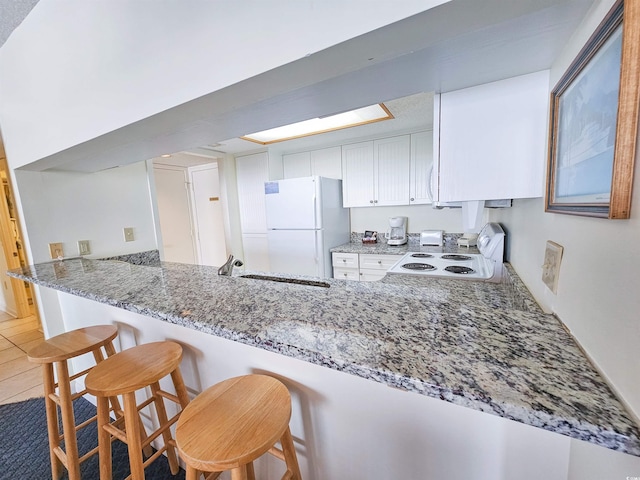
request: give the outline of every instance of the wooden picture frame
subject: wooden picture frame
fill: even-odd
[[[626,219],[630,217],[640,94],[640,0],[619,0],[605,17],[551,93],[549,148],[545,208],[547,212],[617,219]]]

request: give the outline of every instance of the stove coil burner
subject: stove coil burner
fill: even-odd
[[[426,253],[415,253],[411,255],[411,257],[418,258],[432,258],[433,256],[433,255]]]
[[[464,255],[452,254],[448,254],[446,255],[442,255],[441,258],[447,260],[464,261],[471,260],[472,258],[468,256]]]
[[[402,267],[403,268],[410,270],[423,271],[429,271],[434,270],[437,268],[434,266],[429,264],[421,263],[406,263],[408,264],[403,264]]]
[[[471,268],[463,266],[459,266],[455,265],[457,266],[451,266],[445,267],[445,271],[456,274],[468,274],[475,273],[475,271]]]

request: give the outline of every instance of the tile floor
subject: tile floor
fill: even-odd
[[[0,404],[12,403],[43,395],[42,376],[40,365],[29,362],[25,353],[44,339],[39,320],[34,316],[17,319],[6,313],[0,311]]]

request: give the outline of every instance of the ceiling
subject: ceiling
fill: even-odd
[[[272,144],[268,146],[269,150],[278,154],[298,152],[337,145],[358,140],[420,130],[431,130],[433,125],[433,92],[416,94],[384,102],[384,104],[394,117],[390,120],[352,127],[325,133]],[[217,152],[233,154],[262,150],[267,147],[239,138],[235,138],[221,141],[215,144],[183,152],[182,153],[206,156],[219,156]]]

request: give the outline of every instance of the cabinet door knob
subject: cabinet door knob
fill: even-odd
[[[343,262],[346,263],[346,259],[342,259]]]
[[[415,199],[414,198],[410,198],[410,201],[414,201]]]
[[[345,272],[343,274],[346,278],[348,274]]]
[[[370,203],[374,203],[374,201],[372,200],[370,200]]]
[[[374,203],[378,203],[378,200],[374,200]]]
[[[380,260],[378,260],[378,264],[380,264],[381,266],[382,262],[381,260]]]

